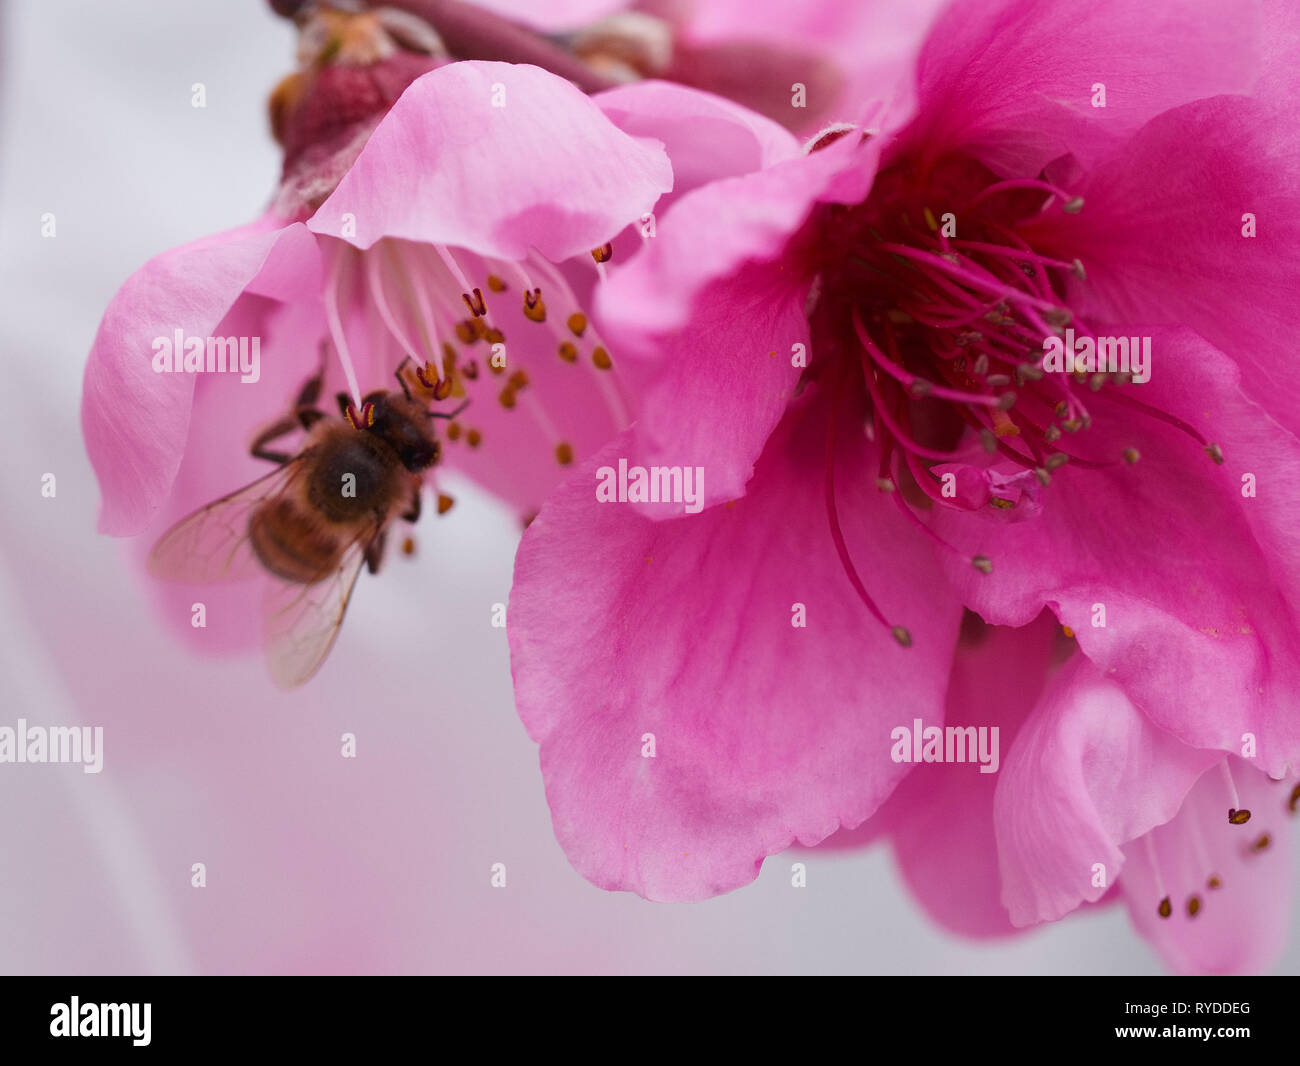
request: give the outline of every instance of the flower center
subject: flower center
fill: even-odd
[[[464,398],[497,403],[505,410],[527,412],[561,467],[573,463],[575,451],[530,385],[529,364],[548,348],[561,363],[586,364],[595,375],[612,423],[622,430],[630,421],[626,402],[611,374],[612,358],[559,269],[535,251],[522,262],[491,259],[458,249],[386,238],[363,252],[340,240],[321,238],[327,261],[323,301],[327,344],[337,358],[358,409],[362,393],[352,352],[363,348],[371,367],[389,375],[396,368],[409,392],[426,399]],[[483,431],[471,423],[450,422],[446,439],[476,449],[483,444]],[[600,272],[610,255],[609,245],[592,251],[593,267]],[[508,344],[505,328],[515,337],[520,330],[536,331],[520,343]]]
[[[837,397],[828,444],[827,497],[831,529],[850,580],[876,618],[885,618],[864,591],[839,534],[831,472],[837,419],[848,410],[864,410],[865,433],[880,446],[877,485],[925,535],[952,551],[916,513],[938,504],[964,510],[1014,511],[1027,503],[1038,505],[1055,472],[1068,463],[1095,469],[1139,461],[1137,448],[1099,457],[1069,439],[1092,425],[1094,404],[1109,417],[1131,410],[1173,426],[1196,440],[1217,463],[1223,454],[1194,428],[1132,395],[1139,348],[1130,364],[1127,336],[1122,361],[1110,337],[1103,340],[1069,308],[1066,295],[1070,283],[1087,281],[1083,262],[1038,252],[1030,242],[1031,223],[1048,212],[1078,213],[1084,201],[1043,178],[1003,180],[969,157],[949,157],[922,168],[905,157],[882,168],[865,203],[824,206],[805,234],[806,254],[817,277],[809,312],[814,352],[828,354],[809,367],[809,377],[827,377]],[[1044,351],[1082,345],[1094,352],[1091,360],[1065,363],[1056,373]],[[977,553],[969,563],[985,574],[994,568],[989,556]],[[902,626],[890,626],[901,645],[910,645],[910,634]]]

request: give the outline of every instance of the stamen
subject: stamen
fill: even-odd
[[[374,423],[374,404],[366,401],[359,411],[350,403],[345,411],[345,417],[354,430],[372,427]]]
[[[1223,459],[1222,453],[1218,446],[1210,443],[1199,431],[1185,421],[1136,399],[1128,393],[1112,389],[1100,394],[1121,405],[1136,410],[1176,428],[1196,441],[1216,463],[1222,463]]]
[[[880,624],[888,628],[896,641],[904,648],[912,646],[911,634],[905,627],[890,624],[869,595],[858,574],[850,556],[840,524],[834,490],[835,444],[837,416],[833,408],[829,416],[825,470],[825,496],[829,525],[835,547],[842,566],[853,588],[863,603]]]
[[[1208,855],[1208,851],[1202,833],[1200,823],[1195,817],[1186,819],[1195,859],[1201,871],[1210,871],[1206,881],[1207,888],[1211,890],[1218,889],[1221,885],[1221,881],[1217,874],[1213,872],[1213,866]]]
[[[964,265],[959,261],[955,263],[950,258],[890,242],[881,242],[880,249],[906,259],[935,268],[974,289],[999,294],[1014,302],[1047,311],[1058,312],[1062,310],[1056,305],[1000,282],[985,270],[986,278],[972,272],[970,267],[977,264]]]
[[[875,413],[884,424],[889,433],[903,445],[906,450],[924,458],[940,461],[964,461],[970,458],[969,450],[957,452],[940,451],[928,448],[915,441],[893,417],[886,407],[864,351],[861,356],[863,364],[865,383],[872,400]]]
[[[894,492],[894,480],[889,478],[880,478],[877,482],[878,487],[891,493],[895,503],[906,518],[910,520],[917,529],[943,550],[964,558],[964,553],[938,535],[932,528],[921,520],[903,494]],[[913,456],[903,450],[902,458],[912,472],[914,479],[931,498],[940,499],[938,495],[932,492],[932,485],[927,486],[931,479],[926,471],[919,469],[919,464]],[[985,555],[980,554],[970,558],[971,565],[981,573],[990,574],[993,569],[992,561]]]
[[[1082,263],[1077,258],[1070,262],[1028,251],[1017,251],[1005,246],[974,241],[953,239],[952,243],[955,248],[986,252],[995,257],[1002,258],[1012,262],[1025,261],[1059,268],[1068,271],[1084,280],[1081,276],[1083,270]]]
[[[1068,193],[1056,186],[1036,179],[1015,179],[1002,181],[988,186],[965,204],[964,210],[968,210],[994,195],[1003,192],[1025,189],[1040,189],[1061,200],[1065,211],[1076,214],[1084,205],[1081,197],[1071,197]]]
[[[323,307],[330,336],[342,367],[349,390],[356,405],[362,402],[357,378],[346,340],[339,308],[343,273],[347,251],[340,248],[334,256],[328,280],[323,295]]]
[[[420,270],[418,262],[413,265],[409,263],[401,248],[395,246],[393,250],[398,276],[403,282],[409,296],[414,298],[417,310],[416,319],[419,330],[428,351],[430,360],[436,363],[439,346],[436,316],[432,308],[431,299],[424,272]],[[438,366],[434,366],[435,373],[439,373]]]
[[[540,255],[530,254],[528,262],[546,281],[552,294],[558,301],[562,312],[567,307],[576,308],[565,317],[565,325],[572,334],[580,336],[588,333],[595,347],[592,354],[593,364],[597,370],[609,370],[613,366],[609,354],[596,330],[592,328],[586,315],[576,309],[577,300],[558,268]],[[599,390],[614,423],[620,431],[628,426],[631,420],[627,404],[616,375],[599,374],[597,378]],[[577,360],[577,349],[565,334],[558,322],[548,319],[548,324],[559,343],[559,357],[569,363]],[[574,357],[571,361],[568,357],[570,350]],[[525,287],[534,287],[527,281]]]
[[[1230,799],[1230,806],[1228,812],[1228,822],[1233,825],[1243,825],[1250,820],[1251,814],[1250,810],[1237,809],[1240,801],[1228,761],[1225,757],[1220,765]]]
[[[1166,890],[1162,874],[1159,867],[1153,841],[1153,831],[1149,831],[1143,838],[1148,860],[1151,866],[1160,900],[1157,911],[1160,917],[1168,919],[1172,914],[1172,905],[1171,898]]]
[[[924,379],[917,378],[890,361],[871,340],[863,325],[856,306],[852,312],[852,322],[860,342],[876,364],[893,378],[913,391],[913,395],[924,396],[931,395],[961,403],[971,403],[1000,408],[1005,402],[1005,397],[971,393],[936,385]]]
[[[523,301],[523,312],[526,318],[534,322],[541,323],[546,321],[546,305],[542,299],[540,287],[524,292]]]
[[[363,253],[366,267],[366,279],[371,299],[384,325],[399,345],[404,353],[412,354],[416,351],[415,346],[411,343],[398,323],[389,306],[381,279],[381,256],[384,252],[376,248],[367,253]]]
[[[433,244],[433,248],[459,286],[462,291],[463,299],[475,317],[483,315],[485,311],[481,290],[472,286],[449,249],[440,244]],[[472,291],[473,300],[470,295]]]

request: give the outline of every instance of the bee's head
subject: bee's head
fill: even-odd
[[[394,450],[405,469],[418,474],[436,463],[440,455],[440,445],[433,433],[428,411],[422,404],[399,393],[379,391],[366,395],[360,413],[350,406],[346,413],[347,420],[356,428],[373,434],[386,442]]]

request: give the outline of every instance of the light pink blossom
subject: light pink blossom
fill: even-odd
[[[568,82],[536,67],[485,62],[437,64],[435,58],[373,46],[385,38],[370,25],[360,39],[349,22],[329,47],[339,70],[311,59],[309,80],[278,92],[278,130],[287,150],[284,179],[268,214],[248,225],[165,252],[128,279],[106,311],[86,367],[82,415],[84,436],[102,491],[100,531],[119,536],[151,532],[268,471],[248,454],[254,432],[286,412],[303,383],[325,363],[325,395],[395,388],[394,371],[407,356],[452,398],[472,401],[464,416],[447,430],[443,459],[512,503],[522,518],[537,507],[566,464],[589,454],[630,419],[607,349],[582,311],[602,266],[592,257],[671,188],[671,170],[659,145],[620,132],[590,99]],[[155,342],[180,330],[184,338],[257,337],[262,364],[255,382],[230,373],[155,372]],[[210,626],[193,637],[210,650],[258,640],[244,589],[212,588]],[[170,616],[188,621],[190,589],[160,586]],[[339,37],[361,53],[349,56]]]

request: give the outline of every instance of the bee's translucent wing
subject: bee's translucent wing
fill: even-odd
[[[153,575],[173,580],[204,584],[245,580],[266,572],[248,543],[249,516],[258,504],[281,493],[302,470],[301,459],[295,459],[254,482],[196,511],[179,521],[163,534],[151,552],[148,565]]]
[[[263,625],[265,649],[273,680],[283,688],[292,688],[305,682],[318,670],[331,649],[346,611],[357,576],[365,559],[367,547],[378,532],[378,526],[372,526],[356,538],[344,552],[335,573],[311,585],[293,584],[277,580],[269,581],[263,596]]]

